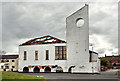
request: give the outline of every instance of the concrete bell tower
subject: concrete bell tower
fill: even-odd
[[[69,67],[74,66],[76,66],[73,68],[77,68],[73,71],[79,72],[81,69],[86,67],[85,65],[89,63],[89,20],[88,5],[86,5],[71,15],[66,18],[66,31],[67,47],[67,61],[68,59],[67,63]]]

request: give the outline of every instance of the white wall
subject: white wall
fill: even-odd
[[[77,66],[79,63],[80,67],[82,64],[85,64],[89,62],[89,46],[88,48],[89,44],[89,28],[88,13],[88,6],[84,6],[83,8],[74,13],[68,17],[67,18],[66,23],[67,21],[66,31],[67,29],[66,33],[67,41],[67,48],[68,60],[68,64],[69,66],[73,65]],[[76,20],[79,18],[83,18],[84,22],[84,25],[80,27],[77,27],[76,22]]]
[[[66,46],[66,44],[64,43],[60,44],[50,44],[36,45],[31,45],[23,46],[19,46],[19,53],[20,51],[19,56],[19,69],[18,69],[20,72],[24,70],[23,69],[26,65],[28,68],[28,65],[38,65],[42,66],[47,65],[57,65],[61,66],[64,70],[65,72],[65,69],[64,69],[66,65],[66,60],[55,60],[55,46]],[[46,56],[46,50],[49,50],[49,60],[45,60]],[[38,60],[35,60],[35,53],[36,49],[38,52]],[[24,60],[24,51],[27,51],[27,60]]]
[[[118,3],[118,53],[120,56],[120,0]]]
[[[67,26],[66,24],[66,30],[67,46],[67,53],[68,57],[67,57],[68,59],[67,64],[70,68],[70,66],[76,66],[72,69],[72,73],[95,73],[92,71],[93,63],[95,68],[98,69],[98,62],[94,62],[94,63],[89,62],[90,58],[88,57],[90,57],[89,50],[89,17],[88,17],[89,15],[88,10],[89,12],[88,7],[88,5],[86,5],[71,15],[67,17],[66,22]],[[79,19],[83,19],[84,21],[84,22],[83,26],[79,27],[77,27],[76,22]],[[97,55],[93,54],[92,57],[97,60],[97,58],[98,60]],[[95,72],[98,72],[96,69]]]

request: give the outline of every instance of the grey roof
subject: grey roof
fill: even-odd
[[[15,59],[19,57],[19,55],[0,55],[0,59]]]

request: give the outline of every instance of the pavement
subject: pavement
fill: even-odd
[[[42,77],[48,80],[49,81],[120,81],[119,77],[120,79],[120,77],[117,73],[119,70],[120,72],[120,70],[116,69],[114,70],[109,70],[105,72],[101,72],[100,74],[79,74],[65,73],[21,73],[23,74],[32,75],[33,76]]]

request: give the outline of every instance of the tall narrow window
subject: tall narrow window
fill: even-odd
[[[92,62],[92,53],[90,52],[89,62]]]
[[[55,59],[58,60],[66,60],[66,46],[56,46],[55,49]]]
[[[49,60],[49,50],[46,50],[46,60]]]
[[[28,52],[24,51],[24,60],[27,60],[27,53]]]
[[[35,51],[35,60],[38,60],[38,51]]]

